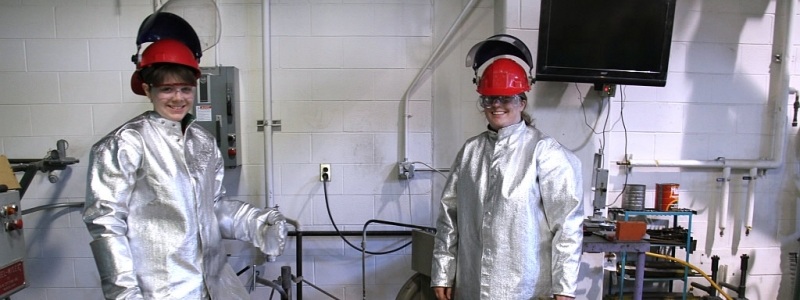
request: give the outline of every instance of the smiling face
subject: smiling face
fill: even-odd
[[[497,130],[517,123],[522,121],[522,113],[526,106],[527,101],[516,95],[514,96],[482,96],[480,101],[486,118],[489,123],[490,128]]]
[[[196,87],[196,79],[195,74],[192,69],[181,65],[173,64],[160,64],[142,70],[141,75],[143,80],[142,87],[146,95],[153,104],[154,111],[163,117],[173,121],[181,121],[191,109],[194,102]]]
[[[173,77],[168,77],[164,83],[155,85],[143,84],[143,87],[148,97],[153,104],[154,110],[161,116],[170,120],[180,122],[186,115],[192,107],[195,96],[195,87],[191,83],[187,83]]]

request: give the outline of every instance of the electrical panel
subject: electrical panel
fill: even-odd
[[[4,192],[0,192],[0,225],[2,225],[0,241],[0,299],[4,299],[26,287],[27,283],[24,272],[24,262],[26,251],[26,247],[23,232],[22,212],[20,206],[20,201],[19,192],[15,190],[9,190]]]
[[[197,98],[195,102],[195,110],[196,122],[214,135],[223,158],[225,167],[230,168],[235,168],[241,165],[241,159],[239,135],[241,126],[241,120],[239,96],[239,73],[237,67],[225,66],[218,66],[214,67],[201,67],[201,76],[198,81]]]

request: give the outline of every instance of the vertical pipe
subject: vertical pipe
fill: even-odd
[[[409,101],[410,95],[425,72],[444,50],[444,46],[448,44],[450,40],[455,33],[461,26],[463,22],[479,1],[475,0],[470,0],[456,19],[440,42],[434,50],[431,55],[416,75],[404,93],[401,99],[402,108],[403,108],[402,121],[402,138],[401,142],[402,146],[400,150],[400,162],[407,162],[408,160],[408,120],[411,116],[409,113]]]
[[[365,229],[362,233],[361,250],[362,261],[361,265],[362,277],[362,300],[367,300],[366,291],[366,236],[366,227]]]
[[[634,289],[633,299],[638,300],[643,299],[643,289],[644,275],[645,267],[646,253],[639,251],[637,255],[637,260],[635,274],[635,281],[636,283]],[[623,269],[622,273],[624,273],[625,266],[623,264]]]
[[[718,272],[720,256],[715,255],[713,256],[712,257],[712,274],[711,276],[713,283],[717,283]],[[717,291],[715,289],[711,288],[706,291],[712,297],[717,295]],[[711,285],[708,286],[711,287]]]
[[[270,4],[270,0],[262,0],[262,65],[263,112],[263,119],[265,123],[264,130],[264,164],[265,196],[264,207],[274,207],[273,190],[273,144],[272,140],[273,134],[272,121],[271,68],[271,47]]]
[[[739,298],[744,298],[745,296],[747,273],[749,262],[749,256],[746,254],[741,255],[740,277],[740,281],[739,285],[736,290],[738,299]]]
[[[772,62],[770,68],[769,93],[768,103],[773,103],[772,128],[773,139],[772,148],[772,160],[777,163],[773,167],[780,167],[783,163],[785,154],[786,144],[787,118],[788,102],[786,98],[790,91],[789,84],[791,75],[790,70],[792,47],[792,37],[793,21],[795,17],[795,4],[796,0],[777,0],[775,11],[775,16],[773,36]]]
[[[790,255],[791,272],[794,278],[794,298],[791,299],[800,299],[800,272],[798,272],[798,253],[796,252],[792,252],[788,255]]]
[[[745,234],[748,235],[752,229],[753,213],[754,208],[755,188],[756,181],[758,169],[756,168],[750,168],[747,197],[746,212],[745,229]]]
[[[303,267],[302,263],[303,259],[303,248],[302,243],[303,235],[302,231],[297,230],[296,239],[296,269],[297,267],[296,273],[298,278],[302,278],[302,271]],[[296,293],[297,297],[297,300],[302,300],[302,281],[298,281],[296,285],[297,289]]]
[[[290,300],[292,299],[291,292],[291,286],[292,282],[291,273],[291,268],[288,266],[285,266],[281,267],[281,285],[282,289],[286,292],[285,300]]]
[[[723,174],[721,179],[722,183],[722,195],[720,209],[720,218],[718,227],[719,227],[721,238],[724,234],[726,227],[728,220],[727,220],[729,200],[729,184],[730,180],[731,168],[726,166],[723,170]]]
[[[257,265],[254,264],[250,266],[251,270],[251,279],[252,279],[250,283],[251,285],[249,290],[247,290],[251,293],[256,289],[258,282],[258,277],[259,273],[257,269]]]

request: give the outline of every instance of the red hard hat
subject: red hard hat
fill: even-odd
[[[489,96],[510,96],[519,94],[530,90],[530,86],[527,74],[523,67],[513,60],[506,58],[501,58],[492,62],[484,71],[479,81],[477,88],[477,92],[482,95]]]
[[[164,39],[152,43],[143,51],[137,65],[137,69],[133,74],[131,80],[131,88],[134,93],[140,95],[146,95],[142,87],[142,79],[139,72],[143,69],[159,63],[170,63],[182,65],[189,67],[195,72],[195,77],[199,78],[201,72],[199,68],[199,64],[198,60],[189,48],[180,41],[171,39]]]

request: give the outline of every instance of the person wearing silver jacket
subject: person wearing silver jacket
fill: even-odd
[[[155,108],[128,121],[93,145],[90,155],[86,201],[82,216],[93,239],[90,244],[98,269],[105,299],[251,299],[228,261],[222,239],[234,239],[251,243],[268,256],[282,255],[287,234],[283,215],[275,208],[261,209],[246,203],[226,198],[223,184],[224,164],[213,135],[194,122],[194,117],[187,111],[192,107],[198,70],[193,58],[183,59],[188,49],[175,41],[164,40],[152,44],[143,52],[142,59],[153,58],[159,63],[145,64],[134,76],[140,85],[134,92],[148,95]]]
[[[432,264],[431,284],[438,299],[507,299],[511,300],[534,299],[575,299],[581,254],[583,217],[581,163],[572,152],[531,125],[530,117],[524,111],[527,101],[525,94],[529,87],[525,70],[512,60],[500,58],[491,63],[485,70],[479,82],[480,103],[489,122],[488,130],[467,140],[456,156],[442,194]]]

